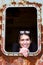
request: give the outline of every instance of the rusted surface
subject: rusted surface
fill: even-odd
[[[43,26],[41,26],[41,41],[43,45]]]
[[[11,4],[16,5],[16,2],[12,2]]]
[[[0,23],[2,20],[2,16],[0,16]]]
[[[43,42],[43,34],[41,34],[41,39]]]
[[[41,31],[43,32],[43,26],[41,26]],[[43,33],[42,33],[42,34],[43,34]]]
[[[2,25],[0,25],[0,29],[2,29]]]
[[[20,5],[25,5],[21,2],[17,3]]]
[[[1,49],[1,45],[0,48],[0,65],[3,65],[1,64],[6,65],[15,65],[13,64],[18,65],[35,65],[35,64],[38,58],[39,59],[43,53],[43,43],[42,45],[42,50],[40,54],[36,56],[32,57],[26,57],[28,58],[22,57],[12,57],[6,56],[2,53]],[[17,4],[21,5],[25,5],[23,4],[26,3],[27,5],[31,4],[34,4],[39,7],[43,5],[41,4],[40,4],[33,2],[34,3],[30,2],[27,1],[25,2],[21,3],[23,2],[20,2]],[[41,32],[43,32],[43,26],[41,26]],[[12,2],[12,4],[16,5],[16,2]],[[2,21],[2,17],[0,15],[0,21]],[[43,42],[43,34],[41,35],[42,37],[41,36],[42,40]],[[0,12],[3,12],[3,9],[0,9]],[[2,25],[0,25],[0,29],[2,29]],[[5,5],[2,6],[5,7],[6,7],[6,3]],[[0,36],[0,41],[1,39],[1,34]]]
[[[43,5],[35,2],[31,2],[27,1],[26,2],[27,5],[32,4],[34,4],[39,7]]]
[[[4,8],[0,9],[0,12],[4,11],[3,10],[3,9]]]

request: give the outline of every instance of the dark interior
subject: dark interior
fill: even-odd
[[[37,35],[38,37],[37,30],[37,12],[36,8],[32,7],[10,7],[6,9],[6,18],[5,22],[6,20],[5,31],[5,50],[8,52],[12,52],[12,47],[13,43],[17,43],[18,41],[18,35],[20,30],[29,30],[31,32],[32,42],[35,43],[36,47],[36,51],[37,50],[38,42],[37,38],[38,39]]]

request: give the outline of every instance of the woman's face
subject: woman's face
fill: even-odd
[[[31,43],[30,37],[28,35],[24,34],[22,35],[20,35],[19,43],[22,48],[24,47],[25,48],[29,48],[29,47]]]

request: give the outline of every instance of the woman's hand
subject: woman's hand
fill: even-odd
[[[23,55],[25,57],[27,57],[29,52],[30,51],[26,48],[20,48],[20,49],[19,53]]]

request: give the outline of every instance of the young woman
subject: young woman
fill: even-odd
[[[26,31],[25,29],[24,31],[20,31],[20,33],[19,33],[18,41],[19,41],[19,43],[16,43],[13,45],[13,52],[18,52],[26,57],[27,57],[29,52],[31,52],[31,51],[34,52],[36,50],[36,46],[35,45],[33,45],[32,40],[31,40],[31,34],[30,34],[30,31]],[[32,47],[32,45],[34,46]],[[35,43],[34,43],[35,44]],[[31,47],[30,47],[31,46]]]

